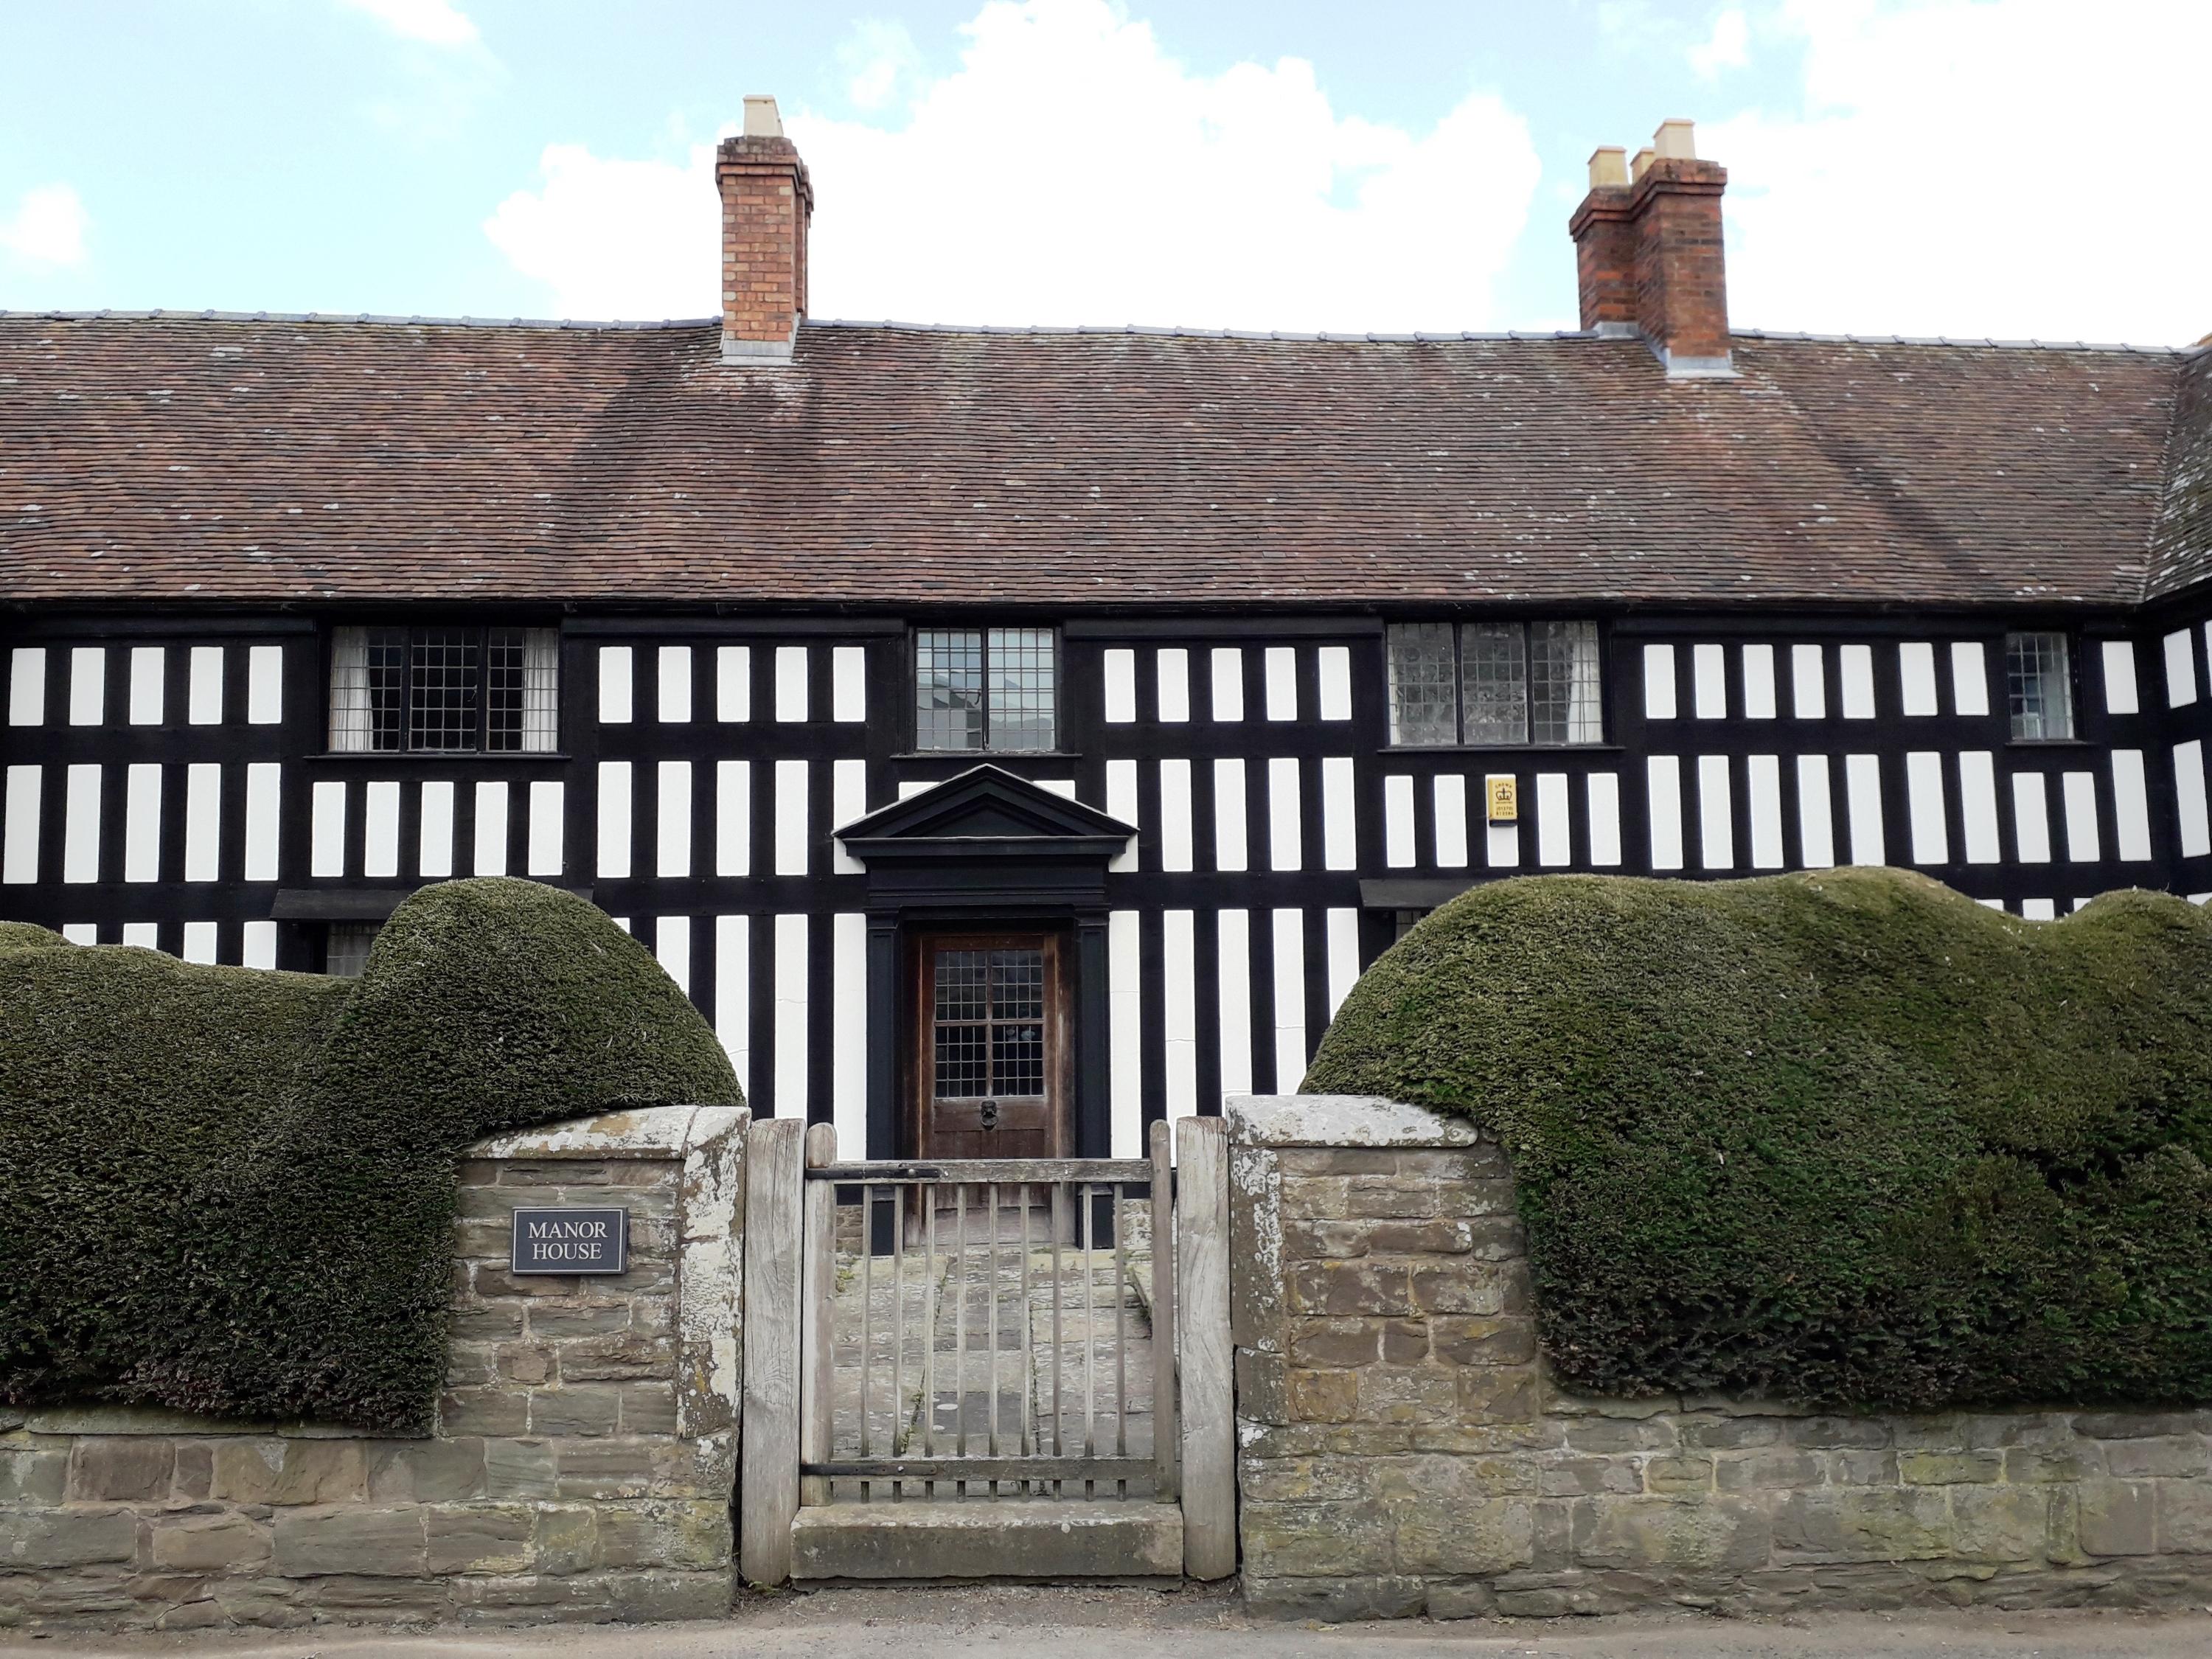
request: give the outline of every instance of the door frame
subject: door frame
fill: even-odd
[[[933,1086],[933,951],[939,948],[1022,948],[1040,945],[1045,959],[1045,994],[1051,1158],[1069,1158],[1075,1141],[1074,1049],[1078,1024],[1073,1003],[1073,942],[1070,928],[1048,923],[920,923],[904,929],[904,980],[911,996],[901,1033],[902,1096],[900,1130],[902,1146],[917,1157],[927,1157],[925,1133]]]
[[[866,870],[867,1030],[866,1142],[872,1157],[911,1157],[915,1084],[910,1057],[916,1011],[910,932],[1060,932],[1065,933],[1063,973],[1070,1024],[1062,1051],[1073,1072],[1066,1094],[1068,1155],[1103,1158],[1111,1144],[1107,868],[1127,851],[1135,827],[986,762],[845,825],[836,838]]]

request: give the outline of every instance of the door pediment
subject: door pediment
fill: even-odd
[[[870,908],[879,912],[1009,917],[1103,911],[1107,864],[1126,849],[1135,827],[987,763],[848,824],[837,837],[868,872]]]
[[[1111,857],[1121,852],[1135,828],[987,763],[848,824],[838,836],[851,854],[865,860],[884,856],[1000,857],[1024,853],[1048,857]]]

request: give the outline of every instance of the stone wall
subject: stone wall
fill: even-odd
[[[722,1614],[733,1592],[730,1510],[736,1470],[744,1110],[678,1107],[617,1115],[505,1137],[473,1148],[463,1168],[455,1246],[452,1370],[430,1439],[375,1438],[313,1424],[245,1424],[144,1409],[0,1409],[0,1627],[293,1625],[315,1620],[646,1619]],[[515,1278],[507,1272],[511,1210],[563,1203],[628,1207],[631,1230],[630,1271],[616,1278]]]
[[[1242,1571],[1251,1605],[1301,1617],[1540,1615],[1686,1605],[1738,1612],[1942,1603],[2131,1605],[2212,1601],[2212,1413],[2066,1411],[1844,1416],[1714,1398],[1612,1401],[1568,1397],[1549,1383],[1537,1352],[1524,1245],[1505,1159],[1463,1121],[1388,1101],[1328,1097],[1232,1097],[1232,1316],[1237,1352]]]

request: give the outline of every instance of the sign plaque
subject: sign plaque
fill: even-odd
[[[1487,817],[1490,823],[1510,823],[1517,821],[1517,777],[1510,775],[1494,775],[1486,778]]]
[[[597,1208],[517,1208],[513,1213],[511,1271],[514,1274],[619,1275],[627,1271],[627,1210],[617,1207]]]

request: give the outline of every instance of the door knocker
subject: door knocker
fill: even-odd
[[[994,1099],[984,1099],[980,1107],[980,1121],[981,1128],[987,1131],[996,1129],[1000,1115],[998,1103]]]

